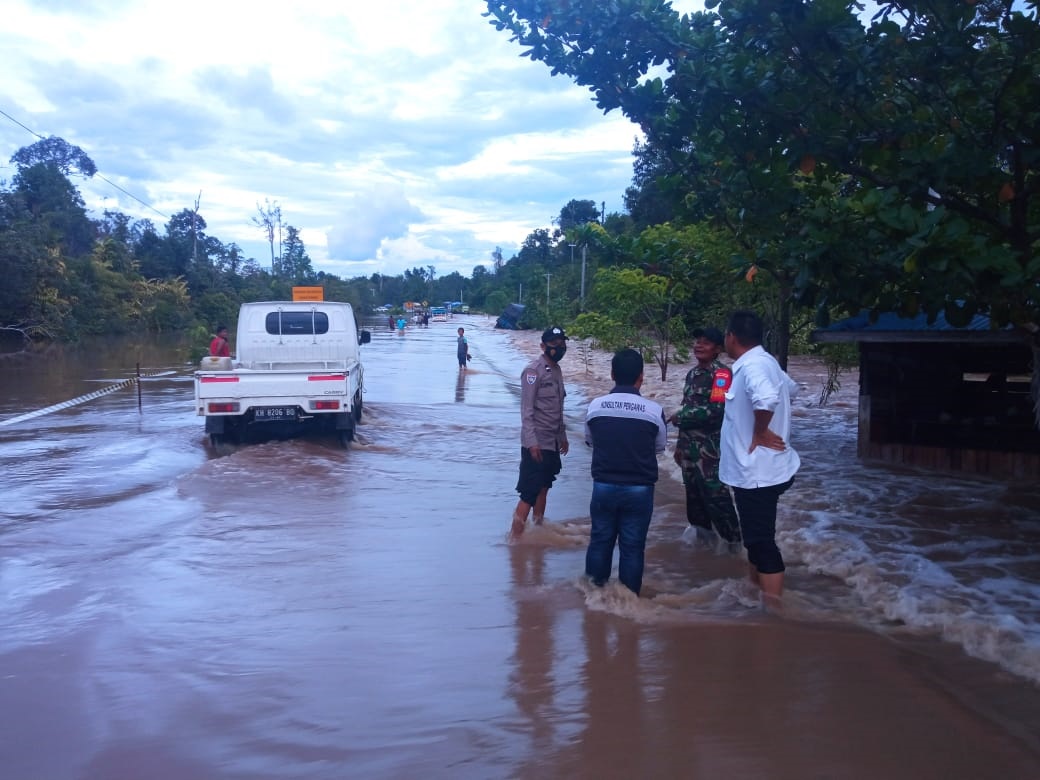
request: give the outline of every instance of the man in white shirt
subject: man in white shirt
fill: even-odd
[[[800,465],[799,455],[788,446],[791,418],[791,396],[797,392],[797,386],[762,345],[763,327],[760,317],[749,311],[737,311],[731,315],[725,337],[725,351],[734,359],[732,383],[725,393],[725,410],[721,435],[720,480],[733,489],[744,545],[748,553],[750,578],[760,587],[766,605],[778,605],[783,590],[784,562],[775,540],[776,513],[779,496],[789,488]]]

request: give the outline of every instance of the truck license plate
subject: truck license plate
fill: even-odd
[[[259,421],[296,421],[296,407],[290,406],[286,407],[259,407],[254,409],[254,420]]]

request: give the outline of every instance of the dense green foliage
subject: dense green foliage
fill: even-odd
[[[98,219],[87,214],[81,195],[69,178],[73,173],[90,177],[97,169],[85,152],[53,136],[18,151],[11,159],[19,167],[10,185],[0,190],[0,279],[0,328],[16,331],[28,338],[75,339],[85,335],[143,330],[155,332],[202,327],[204,333],[219,323],[234,323],[241,301],[290,299],[293,285],[323,285],[327,299],[350,301],[363,312],[388,302],[400,307],[405,300],[456,301],[465,289],[487,293],[492,286],[486,267],[478,266],[469,280],[456,273],[436,278],[434,267],[415,268],[395,278],[378,274],[347,280],[314,270],[298,228],[281,222],[281,208],[269,203],[254,221],[270,239],[271,267],[262,269],[256,259],[244,257],[240,248],[209,235],[198,204],[174,214],[161,231],[149,220],[136,221],[124,214],[108,210]]]
[[[643,227],[667,218],[693,223],[706,220],[732,234],[746,267],[770,274],[778,288],[777,329],[790,331],[794,306],[816,306],[824,319],[832,309],[944,313],[953,324],[965,322],[978,311],[991,315],[994,325],[1016,324],[1035,332],[1040,319],[1038,238],[1040,145],[1040,29],[1035,0],[937,0],[879,3],[873,18],[863,21],[863,4],[839,0],[708,0],[706,12],[681,16],[662,0],[523,0],[508,2],[487,1],[491,21],[524,47],[523,54],[591,89],[603,110],[619,109],[644,129],[648,143],[637,151],[636,187],[625,194],[634,222]]]
[[[538,325],[552,317],[569,320],[577,306],[579,278],[572,247],[564,247],[562,229],[533,231],[516,257],[506,261],[498,250],[488,258],[489,265],[477,265],[469,278],[455,272],[438,277],[434,266],[416,267],[396,277],[379,274],[346,280],[314,269],[297,228],[281,224],[281,208],[268,202],[252,220],[271,241],[271,265],[265,268],[234,244],[225,244],[207,233],[207,224],[197,205],[174,214],[160,231],[150,220],[135,220],[114,210],[92,219],[69,175],[92,175],[97,170],[87,154],[59,138],[50,138],[18,151],[12,158],[19,168],[10,185],[0,190],[0,305],[0,328],[18,331],[28,338],[74,339],[91,334],[198,329],[209,331],[218,323],[233,323],[242,301],[290,299],[292,285],[323,285],[327,299],[349,301],[363,313],[387,303],[399,310],[405,301],[462,301],[495,314],[524,295],[539,302],[529,307],[525,324]],[[570,201],[561,212],[559,223],[578,235],[599,216],[592,201]],[[538,298],[547,274],[553,279],[551,298]]]

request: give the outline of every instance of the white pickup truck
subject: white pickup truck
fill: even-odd
[[[196,414],[205,417],[206,430],[214,446],[226,441],[238,441],[250,433],[278,436],[289,435],[309,428],[335,432],[344,448],[351,442],[362,412],[363,372],[359,346],[372,340],[369,331],[359,329],[351,304],[336,302],[259,302],[242,304],[239,314],[235,357],[204,357],[193,378]]]

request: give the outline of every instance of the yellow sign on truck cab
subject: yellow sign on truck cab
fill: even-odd
[[[292,300],[295,302],[319,302],[324,300],[324,292],[322,286],[294,286],[292,289]]]

